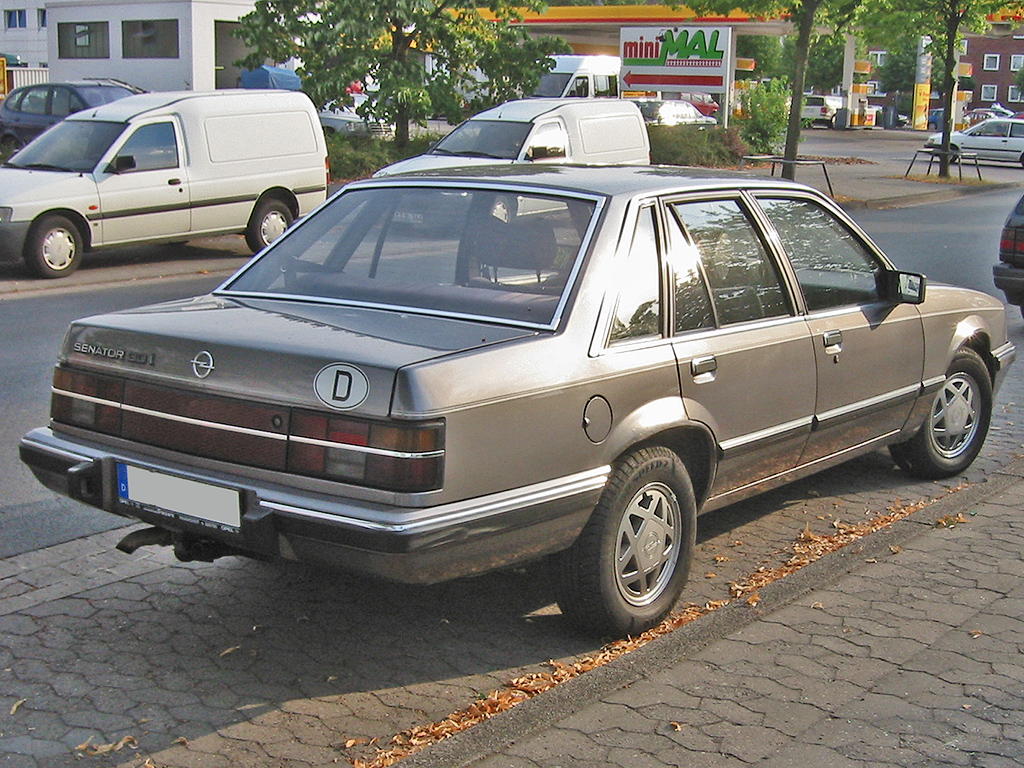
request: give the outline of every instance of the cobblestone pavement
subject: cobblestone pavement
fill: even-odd
[[[591,766],[740,768],[905,766],[1018,766],[1024,763],[1024,597],[1024,463],[1017,463],[1011,483],[1002,492],[969,510],[963,524],[929,529],[837,581],[812,592],[713,643],[696,654],[612,692],[578,712],[488,758],[473,763],[474,768],[571,768]]]

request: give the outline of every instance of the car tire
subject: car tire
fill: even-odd
[[[577,628],[602,636],[636,635],[657,624],[671,611],[687,580],[695,545],[696,505],[690,478],[680,457],[667,448],[656,446],[639,449],[617,461],[602,496],[582,533],[572,547],[558,556],[558,602],[564,616]]]
[[[24,258],[31,272],[38,277],[52,279],[68,276],[78,268],[83,250],[83,241],[81,233],[72,221],[63,215],[51,214],[41,218],[33,224],[25,243]]]
[[[283,234],[286,229],[290,226],[294,219],[293,213],[287,204],[276,198],[264,198],[256,206],[250,219],[246,232],[246,243],[254,254],[260,251]]]
[[[940,479],[958,474],[970,466],[982,448],[990,424],[992,407],[992,384],[989,372],[980,356],[971,349],[962,349],[956,355],[947,370],[945,380],[932,401],[927,419],[912,439],[907,442],[890,446],[890,452],[897,464],[913,476],[928,479]]]

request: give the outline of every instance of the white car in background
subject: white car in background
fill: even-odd
[[[950,134],[950,149],[954,154],[954,158],[961,152],[975,153],[978,159],[1024,164],[1024,119],[999,118],[986,120],[961,131],[955,131]],[[940,148],[942,143],[942,133],[937,133],[930,136],[924,145],[928,148]]]

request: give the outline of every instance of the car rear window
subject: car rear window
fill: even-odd
[[[557,323],[580,260],[598,201],[503,189],[397,185],[355,189],[342,194],[267,251],[225,287],[225,292],[266,295],[413,310],[550,327]]]
[[[77,90],[78,95],[85,103],[87,107],[96,107],[133,95],[129,89],[118,86],[79,86]]]

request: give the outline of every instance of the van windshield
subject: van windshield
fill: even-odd
[[[514,160],[518,158],[532,126],[532,123],[486,120],[470,120],[461,124],[438,143],[428,154],[451,155],[473,157],[481,157],[506,160]]]
[[[122,123],[87,120],[66,120],[55,125],[20,150],[8,161],[7,165],[21,168],[77,172],[91,172],[116,139],[126,129],[126,124]]]
[[[556,98],[561,97],[573,73],[557,72],[550,72],[541,76],[540,82],[537,89],[533,94],[535,97]]]

